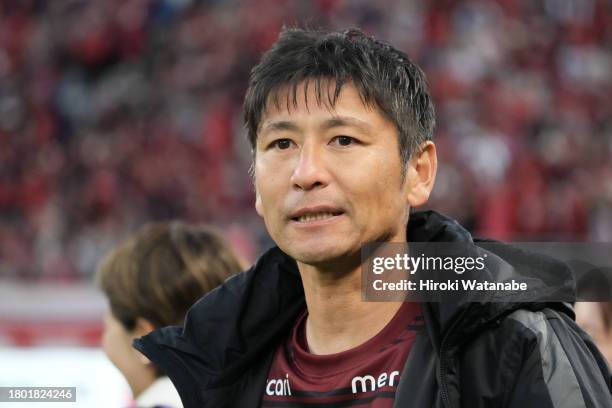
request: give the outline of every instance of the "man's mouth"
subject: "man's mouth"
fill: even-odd
[[[301,216],[297,217],[294,217],[293,220],[299,222],[309,222],[323,220],[331,218],[342,214],[341,212],[319,212],[317,213],[313,213],[305,214]]]
[[[345,212],[341,209],[325,206],[318,206],[316,207],[303,208],[293,213],[291,217],[290,216],[291,220],[296,222],[303,223],[319,221],[323,221],[343,214]]]

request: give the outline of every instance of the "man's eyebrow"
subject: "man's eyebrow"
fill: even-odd
[[[352,117],[338,116],[327,120],[323,124],[323,128],[330,129],[336,127],[343,127],[345,126],[354,127],[364,132],[371,132],[371,126],[366,122]]]
[[[295,123],[288,121],[275,121],[264,125],[262,129],[262,133],[274,131],[297,131],[298,127]]]

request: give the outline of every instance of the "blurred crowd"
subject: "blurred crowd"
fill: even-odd
[[[441,165],[430,207],[453,216],[477,234],[505,240],[612,240],[612,3],[607,0],[390,1],[191,0],[40,0],[0,1],[0,277],[28,280],[88,281],[101,257],[109,248],[145,222],[174,218],[217,225],[245,258],[252,260],[270,241],[253,208],[254,195],[248,171],[251,158],[242,127],[242,100],[250,69],[273,42],[283,24],[336,29],[357,27],[406,51],[427,73],[436,105],[438,122],[435,134]]]

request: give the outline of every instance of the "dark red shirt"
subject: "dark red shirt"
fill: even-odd
[[[261,407],[303,407],[304,402],[313,407],[321,406],[340,406],[356,405],[367,408],[391,408],[401,373],[415,336],[424,323],[419,304],[406,302],[400,308],[391,321],[375,336],[358,347],[340,353],[329,355],[315,355],[309,352],[305,334],[306,311],[298,320],[289,338],[277,349],[267,380]]]

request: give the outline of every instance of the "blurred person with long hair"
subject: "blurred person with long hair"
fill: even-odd
[[[146,225],[133,236],[112,250],[101,263],[97,271],[97,282],[109,301],[109,309],[105,316],[102,346],[107,356],[125,377],[131,389],[137,407],[183,407],[180,398],[168,377],[155,365],[131,346],[133,340],[163,326],[182,325],[187,311],[199,298],[219,285],[231,275],[241,270],[241,264],[229,246],[214,232],[208,228],[191,226],[176,222],[153,223]]]

